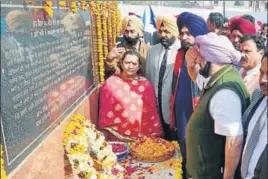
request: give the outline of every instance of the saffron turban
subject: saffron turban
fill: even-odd
[[[232,32],[234,30],[238,30],[244,35],[252,35],[256,34],[256,30],[255,25],[251,22],[239,16],[236,16],[232,18],[231,17],[229,26]]]
[[[127,26],[131,26],[139,35],[139,36],[143,36],[143,24],[141,19],[136,16],[132,15],[134,16],[130,15],[132,16],[125,16],[123,20],[122,21],[122,28],[124,32],[125,30],[127,27]]]
[[[188,12],[184,12],[180,14],[177,20],[177,25],[179,29],[179,31],[185,26],[187,27],[192,36],[197,37],[195,36],[207,34],[208,32],[207,24],[205,20],[201,17],[197,15]]]
[[[6,17],[6,23],[8,28],[10,32],[12,32],[24,29],[25,30],[30,30],[33,26],[33,18],[30,13],[25,11],[19,10],[15,10],[10,12],[9,12]]]
[[[163,16],[158,16],[156,20],[156,28],[159,29],[160,29],[160,28],[163,23],[163,26],[167,28],[167,29],[172,35],[177,37],[179,33],[178,30],[176,23],[176,18],[172,15],[161,15]]]
[[[231,42],[230,41],[227,37],[222,35],[218,35],[212,32],[205,35],[197,36],[195,39],[197,44],[199,45],[200,53],[204,58],[206,61],[210,61],[211,63],[222,64],[238,64],[241,58],[241,53],[235,49]]]

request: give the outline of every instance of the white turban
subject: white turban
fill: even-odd
[[[238,64],[241,58],[241,53],[235,49],[231,42],[230,41],[226,36],[218,35],[212,32],[205,35],[201,35],[196,37],[196,42],[199,46],[200,50],[200,53],[204,59],[211,62],[211,63],[222,64]]]

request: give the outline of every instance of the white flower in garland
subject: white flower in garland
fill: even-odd
[[[74,115],[71,119],[70,123],[67,126],[64,135],[64,143],[66,152],[73,169],[74,169],[80,178],[93,179],[123,179],[124,168],[117,164],[117,159],[116,155],[112,152],[112,148],[107,143],[103,134],[97,130],[93,124],[92,124],[81,115]]]

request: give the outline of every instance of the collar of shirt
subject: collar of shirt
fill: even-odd
[[[172,51],[175,50],[177,51],[180,47],[180,42],[177,38],[174,43],[167,49],[169,49],[168,51],[167,58],[168,60],[170,56]],[[162,51],[161,49],[159,64],[158,63],[159,68],[160,68],[162,61],[163,58],[165,53],[165,48],[162,44]]]
[[[180,41],[176,39],[174,43],[168,48],[168,50],[172,50],[176,48],[177,51],[180,47]],[[162,53],[165,52],[165,48],[162,44]]]
[[[203,76],[198,72],[197,75],[196,79],[196,83],[200,90],[203,90],[206,86],[211,77],[206,78]]]
[[[254,68],[247,71],[246,74],[245,78],[250,75],[251,77],[251,75],[255,75],[259,74],[260,70],[259,72],[261,65],[260,63],[259,65],[258,65]],[[242,75],[245,69],[242,68],[240,71],[240,75]]]

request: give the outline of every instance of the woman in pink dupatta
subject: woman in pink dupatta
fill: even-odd
[[[162,136],[162,128],[158,112],[157,105],[153,88],[150,82],[143,77],[139,76],[139,72],[141,64],[140,56],[138,52],[134,51],[127,51],[120,62],[122,74],[115,74],[106,80],[100,91],[100,100],[99,123],[99,128],[108,131],[108,140],[132,141],[141,136]]]

